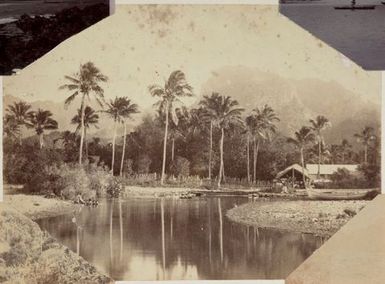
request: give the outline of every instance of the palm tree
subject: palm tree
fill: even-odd
[[[14,116],[7,114],[3,117],[3,135],[13,140],[18,138],[20,134],[20,126],[17,122]]]
[[[91,62],[87,62],[87,63],[80,65],[80,69],[77,73],[72,76],[64,76],[70,83],[62,85],[59,89],[65,89],[73,92],[65,101],[65,106],[68,106],[76,97],[81,96],[81,121],[80,134],[81,136],[79,150],[79,164],[82,164],[82,156],[84,140],[85,132],[84,122],[85,110],[87,104],[90,100],[92,95],[96,100],[101,107],[103,107],[104,99],[104,90],[99,84],[108,80],[107,76],[103,75],[99,69]]]
[[[97,128],[99,127],[97,125],[99,121],[99,115],[90,106],[86,106],[84,110],[84,133],[85,151],[85,155],[87,159],[88,157],[88,152],[87,133],[87,129],[89,129],[92,125]],[[81,125],[82,121],[81,118],[82,114],[82,110],[78,108],[78,113],[72,118],[71,123],[77,125],[76,132],[77,132],[81,129]]]
[[[253,116],[249,116],[245,118],[246,131],[245,131],[247,138],[247,143],[246,147],[247,151],[247,179],[250,184],[251,179],[250,178],[250,137],[253,137],[254,131],[253,133],[254,125],[254,118]]]
[[[257,108],[253,109],[252,114],[248,118],[251,129],[251,133],[253,136],[253,182],[256,183],[256,177],[257,161],[260,143],[266,140],[271,140],[271,134],[276,133],[276,127],[274,123],[275,121],[279,121],[279,119],[272,108],[268,105],[264,105],[261,109]]]
[[[213,93],[211,97],[212,97],[211,102],[207,107],[208,112],[212,119],[212,124],[219,127],[221,132],[221,137],[219,146],[220,150],[220,164],[218,178],[218,187],[220,187],[222,178],[224,177],[224,163],[223,159],[224,149],[224,138],[225,130],[232,126],[243,126],[243,120],[241,119],[241,115],[244,110],[243,108],[238,108],[239,103],[235,100],[228,96],[221,96],[217,93]]]
[[[201,119],[205,122],[209,122],[210,126],[210,135],[209,159],[209,165],[208,172],[209,170],[208,176],[209,180],[211,180],[212,172],[212,163],[213,141],[213,130],[216,125],[217,127],[218,121],[214,120],[216,119],[216,111],[215,111],[221,103],[222,98],[221,97],[218,93],[212,93],[211,96],[203,96],[203,99],[198,103],[200,104],[203,111],[202,110]]]
[[[51,118],[53,114],[48,110],[43,110],[39,108],[37,112],[34,112],[31,116],[31,121],[30,119],[31,126],[33,126],[39,138],[40,150],[44,145],[44,141],[43,137],[44,133],[44,130],[53,130],[58,128],[58,122]]]
[[[376,136],[374,134],[374,130],[372,127],[368,126],[367,126],[361,131],[363,132],[354,134],[354,137],[356,137],[359,143],[360,142],[364,147],[364,162],[367,163],[368,159],[368,148],[370,145],[370,143],[376,139]]]
[[[341,143],[340,147],[342,154],[342,163],[345,163],[345,154],[347,154],[349,155],[350,151],[351,153],[352,146],[347,139],[343,139]]]
[[[315,136],[310,127],[303,126],[299,131],[295,132],[295,138],[289,138],[288,137],[287,142],[293,144],[300,152],[300,157],[302,169],[302,173],[304,185],[305,185],[305,179],[304,170],[305,166],[304,157],[304,150],[306,146],[310,143],[313,143],[315,139]]]
[[[136,104],[132,104],[130,100],[126,97],[117,97],[113,100],[112,100],[107,104],[108,108],[104,112],[108,114],[109,117],[113,119],[114,123],[114,128],[112,146],[112,153],[111,172],[113,173],[115,158],[115,146],[117,126],[118,123],[124,123],[124,145],[123,147],[125,152],[126,131],[126,127],[125,120],[131,117],[132,114],[138,112],[138,107]],[[122,170],[124,155],[123,153],[120,173],[122,174]]]
[[[124,125],[123,145],[122,157],[121,159],[120,176],[124,175],[123,174],[123,170],[125,153],[126,143],[127,129],[126,120],[131,118],[131,115],[139,112],[138,109],[138,105],[130,102],[132,101],[127,98],[128,97],[123,97],[122,100],[123,101],[122,106],[122,111],[121,113],[122,121]]]
[[[160,101],[156,104],[159,108],[160,112],[165,114],[165,128],[163,148],[163,157],[162,166],[161,181],[161,185],[163,185],[165,176],[166,157],[167,143],[168,133],[169,119],[170,114],[175,124],[179,123],[175,111],[175,103],[180,102],[179,97],[188,96],[192,96],[192,87],[188,84],[186,80],[185,75],[182,71],[178,70],[171,73],[168,79],[163,86],[157,85],[149,85],[149,91],[152,96],[160,98]]]
[[[324,140],[322,135],[322,131],[327,128],[331,127],[331,123],[329,121],[325,116],[321,115],[317,116],[315,120],[311,119],[310,122],[312,126],[311,129],[315,132],[315,136],[317,140],[318,146],[318,165],[317,178],[319,178],[320,174],[320,168],[322,156],[322,148],[321,150],[322,145],[320,144],[324,143]]]
[[[7,109],[6,110],[8,116],[12,117],[12,119],[19,127],[24,126],[30,127],[29,126],[28,122],[30,119],[32,114],[31,105],[30,105],[23,101],[18,101],[20,102],[16,102],[12,105],[8,105]],[[22,145],[22,135],[21,131],[18,131],[19,140],[19,144]]]

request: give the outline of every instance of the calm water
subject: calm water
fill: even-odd
[[[40,220],[39,225],[60,241],[74,251],[80,250],[80,255],[116,280],[167,280],[190,279],[259,279],[284,278],[322,244],[323,240],[312,235],[298,234],[251,227],[236,224],[227,219],[225,215],[226,210],[240,204],[248,202],[248,198],[220,197],[211,197],[187,200],[135,199],[109,201],[94,209],[85,207],[77,214],[76,221],[81,228],[77,229],[72,216],[62,216]]]

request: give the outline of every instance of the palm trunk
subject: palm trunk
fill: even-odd
[[[42,149],[44,145],[43,134],[42,132],[40,135],[39,133],[39,137],[40,149]]]
[[[164,140],[163,151],[163,157],[162,166],[161,181],[161,185],[165,184],[164,183],[165,175],[166,157],[167,145],[168,127],[168,119],[169,111],[168,113],[169,104],[167,100],[166,105],[166,113],[165,130]]]
[[[321,157],[321,143],[319,140],[318,147],[318,166],[317,179],[321,178],[320,177],[320,173]]]
[[[116,127],[117,129],[116,124],[117,124],[115,120],[114,123],[114,129],[112,145],[112,155],[111,170],[112,176],[114,172],[114,171],[115,149],[116,132]]]
[[[172,163],[174,161],[174,157],[175,147],[175,140],[173,137],[172,142],[172,146],[171,159]]]
[[[224,134],[224,129],[222,126],[221,131],[220,149],[220,165],[218,179],[218,187],[220,187],[222,178],[223,178],[223,174],[224,168],[223,170],[224,165],[223,160],[223,152]]]
[[[87,130],[85,127],[84,132],[84,137],[85,153],[85,157],[87,161],[88,159],[88,149],[87,134]]]
[[[364,147],[364,162],[367,163],[367,157],[368,147],[366,144]]]
[[[302,173],[303,182],[306,189],[306,184],[304,170],[304,165],[305,167],[304,163],[304,159],[303,148],[301,148],[300,151],[301,157]]]
[[[123,176],[123,172],[124,160],[125,155],[126,141],[126,123],[124,123],[124,128],[123,145],[122,156],[121,163],[120,172],[120,176]]]
[[[256,137],[254,137],[253,144],[254,149],[253,150],[254,157],[253,162],[253,171],[254,169],[253,176],[253,181],[256,185],[257,177],[256,179],[257,162],[259,147],[259,140],[257,144],[256,139]]]
[[[247,136],[247,180],[249,184],[250,182],[250,155],[249,157],[250,153],[250,147],[249,143],[250,145],[249,139],[250,141],[249,133]]]
[[[211,176],[212,176],[211,172],[212,162],[212,154],[213,138],[213,123],[214,122],[210,121],[210,142],[209,159],[209,180],[211,180]]]
[[[79,151],[79,165],[83,164],[82,163],[83,146],[84,140],[84,125],[85,107],[85,95],[84,93],[82,97],[81,108],[81,128],[80,126],[81,135]]]

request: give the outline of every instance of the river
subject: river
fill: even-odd
[[[39,225],[62,243],[96,266],[99,270],[116,280],[167,280],[238,279],[283,279],[318,248],[324,240],[314,235],[285,232],[242,225],[231,222],[225,215],[228,209],[250,201],[244,197],[225,197],[205,197],[189,199],[134,199],[106,201],[96,208],[83,207],[73,215],[67,215],[39,220]]]

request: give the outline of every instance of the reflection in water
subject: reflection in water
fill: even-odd
[[[72,223],[71,216],[62,216],[40,220],[39,224],[60,241],[74,251],[79,251],[80,255],[92,263],[102,272],[106,273],[116,280],[209,279],[277,279],[284,278],[323,243],[323,239],[312,236],[244,226],[229,221],[224,215],[227,210],[237,204],[248,202],[248,198],[234,197],[210,197],[187,200],[171,199],[132,199],[103,202],[98,208],[84,208],[77,218],[77,222],[82,225],[80,230]]]

